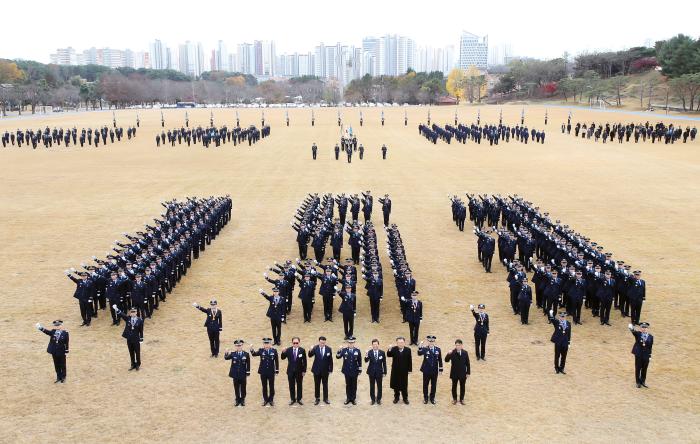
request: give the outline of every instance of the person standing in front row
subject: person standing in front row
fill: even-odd
[[[465,388],[466,379],[470,374],[470,363],[467,351],[463,349],[463,342],[460,338],[455,341],[455,348],[445,356],[445,362],[451,362],[450,378],[452,381],[452,391],[453,405],[457,403],[457,385],[459,382],[459,401],[461,405],[464,405]]]
[[[435,398],[438,377],[443,371],[443,361],[440,348],[435,345],[436,337],[429,334],[426,338],[428,341],[428,346],[424,347],[424,341],[421,341],[418,348],[418,355],[423,357],[423,361],[420,370],[423,374],[423,386],[424,404],[430,403],[434,405],[436,403]]]
[[[323,403],[330,404],[328,396],[328,380],[329,374],[333,372],[332,348],[326,345],[326,336],[320,336],[318,340],[318,344],[308,351],[308,357],[314,357],[311,371],[314,375],[315,397],[314,405],[320,404],[320,392],[321,384],[323,387]]]
[[[364,359],[368,364],[366,371],[369,377],[371,405],[381,405],[382,393],[382,383],[383,377],[387,375],[386,355],[384,351],[379,349],[379,343],[378,339],[372,339],[372,347],[367,353]]]
[[[244,342],[241,338],[234,341],[235,350],[232,352],[228,350],[225,350],[224,357],[225,360],[232,360],[231,364],[229,374],[233,381],[235,401],[235,406],[245,406],[246,390],[247,377],[250,375],[250,356],[248,352],[241,350]]]
[[[390,382],[390,386],[394,391],[394,398],[393,403],[398,404],[400,395],[403,399],[404,404],[409,404],[408,395],[408,375],[412,370],[412,360],[411,349],[405,346],[405,338],[399,336],[396,340],[396,345],[392,347],[387,351],[386,356],[392,359]]]
[[[275,378],[279,371],[279,357],[276,349],[271,346],[273,341],[271,338],[263,338],[263,348],[255,350],[252,344],[250,350],[252,356],[260,356],[260,361],[258,371],[261,379],[263,398],[263,402],[262,406],[274,406],[274,400],[275,390],[274,386]]]
[[[69,352],[69,333],[64,329],[62,320],[55,320],[52,324],[55,329],[46,329],[39,322],[36,325],[37,330],[49,336],[50,340],[47,349],[47,353],[51,354],[54,362],[54,366],[56,374],[56,379],[55,383],[65,383],[67,373],[66,360],[66,356]]]
[[[342,373],[344,374],[346,382],[346,401],[343,403],[346,405],[351,404],[356,405],[357,381],[359,375],[362,369],[362,363],[360,351],[354,347],[356,341],[355,337],[351,336],[346,339],[346,345],[339,350],[336,355],[337,360],[343,358]]]
[[[305,351],[300,345],[300,337],[292,337],[292,346],[282,351],[281,356],[283,360],[288,359],[287,373],[290,395],[290,406],[296,404],[303,405],[302,399],[303,389],[303,378],[307,369],[307,363]]]

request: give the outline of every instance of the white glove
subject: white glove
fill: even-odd
[[[634,328],[633,324],[629,323],[631,324],[628,324],[628,328],[631,330],[634,330]]]
[[[474,310],[474,305],[472,304],[470,304],[470,310]]]
[[[268,277],[267,273],[263,273],[264,278],[265,277]]]
[[[116,312],[118,309],[116,304],[113,304],[112,307]]]
[[[277,261],[274,261],[274,265],[278,265]]]
[[[194,303],[193,301],[192,306],[196,308],[198,307],[198,304],[195,302]]]
[[[37,329],[37,330],[41,330],[43,328],[41,324],[40,323],[36,323],[36,325],[35,325]]]
[[[67,275],[70,275],[70,270],[66,270],[63,272]]]
[[[549,315],[552,316],[553,316],[553,310],[549,310]]]
[[[263,289],[261,288],[260,287],[259,291],[262,295],[263,292]]]

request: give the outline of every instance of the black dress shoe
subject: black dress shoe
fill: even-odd
[[[132,365],[129,369],[129,371],[131,371],[135,369],[135,366]]]
[[[459,401],[461,405],[465,405],[465,404],[464,400],[461,400]]]
[[[435,405],[436,403],[437,402],[433,399],[430,400],[431,404]]]
[[[60,383],[65,383],[65,378],[64,378],[60,380]]]
[[[405,399],[403,400],[404,404],[408,405],[409,404],[409,400],[407,399]]]
[[[560,373],[566,375],[566,372],[562,369],[561,368]]]
[[[238,402],[237,400],[234,405],[236,407],[238,407],[240,404],[239,400]]]
[[[264,401],[262,405],[263,407],[266,406],[267,406],[268,402],[266,401]]]
[[[268,402],[269,406],[273,407],[274,406],[274,402],[272,401],[270,401]]]
[[[298,400],[296,401],[298,405],[303,405],[303,404],[302,400]]]
[[[557,375],[558,373],[559,375],[560,371],[557,367],[555,370]]]
[[[328,405],[330,405],[330,403],[328,399],[324,399],[324,400],[323,402]]]
[[[399,400],[398,398],[394,398],[393,403],[396,404],[400,401]]]
[[[58,383],[62,380],[60,378],[57,378],[54,383]],[[639,388],[639,383],[638,386]]]
[[[428,399],[424,399],[424,404],[428,404]]]
[[[241,400],[240,405],[241,407],[245,406],[245,401],[243,400]]]
[[[376,403],[377,405],[381,405],[381,400],[377,400]]]
[[[370,406],[371,405],[375,405],[376,401],[375,403],[375,400],[371,400]]]
[[[641,383],[641,384],[644,388],[648,388],[648,387],[645,383]]]
[[[289,402],[289,404],[290,406],[295,404],[297,402],[293,400]]]
[[[318,400],[317,398],[314,402],[314,405],[318,405],[320,402],[319,398]]]
[[[637,384],[637,388],[641,388],[641,383],[637,383],[636,386]]]
[[[453,399],[452,402],[453,405],[456,405],[458,401],[455,399]]]
[[[344,405],[348,405],[350,402],[351,401],[347,400],[344,402]]]

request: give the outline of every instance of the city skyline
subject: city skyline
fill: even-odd
[[[663,5],[665,10],[678,12],[672,21],[652,21],[653,17],[647,10],[599,0],[591,0],[584,11],[559,10],[544,0],[532,0],[525,9],[520,3],[506,0],[499,5],[497,14],[485,8],[467,7],[458,1],[446,0],[437,5],[434,14],[411,8],[399,8],[395,5],[359,0],[336,14],[330,11],[327,4],[316,0],[307,1],[300,5],[281,3],[262,10],[254,5],[237,5],[215,2],[200,10],[180,0],[174,0],[167,3],[124,0],[119,8],[111,9],[93,32],[90,25],[94,23],[94,4],[85,0],[71,0],[61,3],[41,1],[36,4],[9,3],[4,10],[8,17],[32,17],[32,27],[47,32],[27,33],[22,20],[10,20],[2,24],[6,35],[15,35],[21,38],[6,39],[0,57],[25,59],[48,62],[48,54],[63,47],[129,48],[138,51],[149,51],[142,45],[156,38],[173,46],[187,39],[212,49],[220,39],[228,44],[256,40],[276,41],[278,54],[304,53],[321,41],[332,44],[338,41],[359,46],[364,36],[392,34],[408,36],[421,45],[433,47],[458,46],[460,31],[465,30],[481,36],[488,35],[491,47],[510,46],[511,53],[541,59],[554,58],[568,51],[571,55],[594,50],[618,50],[669,38],[679,33],[696,34],[695,14],[679,13],[689,9],[687,3],[671,0]],[[631,22],[636,26],[619,27],[613,21]],[[601,26],[600,17],[605,17],[611,26]],[[228,18],[218,23],[211,16]],[[42,14],[32,13],[38,8]],[[79,23],[87,26],[69,26]]]

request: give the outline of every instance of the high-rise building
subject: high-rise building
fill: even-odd
[[[179,46],[178,70],[183,73],[195,77],[199,77],[202,73],[204,69],[204,51],[201,43],[194,43],[189,40]]]
[[[160,40],[156,39],[150,46],[151,62],[153,69],[167,69],[167,58],[166,49]]]
[[[261,45],[261,63],[260,61],[261,72],[256,74],[263,76],[272,77],[276,75],[275,70],[276,53],[274,41],[263,41]]]
[[[231,69],[229,62],[228,52],[226,46],[222,40],[219,40],[216,48],[214,52],[214,62],[212,65],[212,70],[223,71],[230,71]]]
[[[247,43],[243,43],[238,45],[237,50],[236,71],[246,74],[255,74],[256,56],[253,44]]]
[[[481,70],[486,70],[488,67],[488,36],[480,37],[465,31],[463,31],[460,38],[459,59],[458,67],[465,70],[472,66],[474,66]]]
[[[308,76],[315,75],[314,58],[313,54],[309,53],[305,54],[299,54],[298,59],[298,76]]]
[[[76,52],[71,46],[66,48],[58,48],[55,53],[50,55],[50,63],[58,65],[77,65],[78,61]]]
[[[362,46],[362,50],[365,55],[364,58],[365,59],[364,74],[369,74],[373,76],[379,75],[379,39],[372,37],[368,37],[363,39]]]
[[[327,78],[326,55],[326,47],[322,41],[318,46],[315,47],[314,56],[314,60],[315,64],[314,69],[314,75],[320,78]]]

